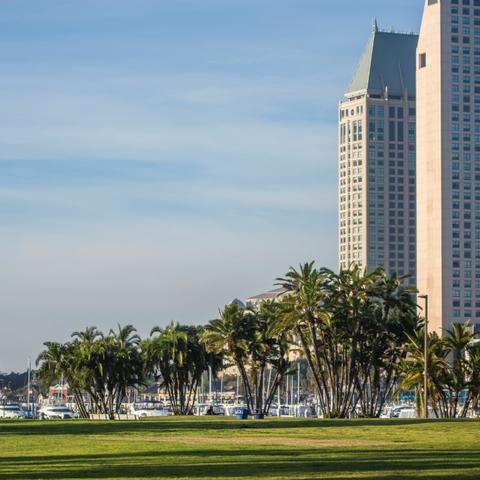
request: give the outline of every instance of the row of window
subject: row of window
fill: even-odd
[[[453,5],[457,5],[470,6],[470,5],[475,6],[480,6],[480,0],[451,0],[451,4]],[[435,4],[439,1],[437,0],[429,0],[428,3],[431,4]]]
[[[361,115],[363,112],[363,105],[359,105],[353,108],[349,108],[341,109],[340,112],[340,119],[342,119],[350,116]]]
[[[460,310],[454,308],[453,313],[454,318],[460,318],[462,317],[461,312]],[[463,317],[466,319],[471,319],[472,317],[472,311],[465,310]],[[475,315],[476,318],[480,318],[480,311],[477,311]]]
[[[416,113],[416,109],[412,107],[408,108],[408,112],[405,111],[404,107],[400,107],[390,106],[388,109],[388,114],[390,118],[403,118],[405,113],[408,113],[408,117],[415,117]],[[376,106],[372,105],[368,107],[368,117],[371,118],[375,116],[382,120],[385,116],[385,106]]]

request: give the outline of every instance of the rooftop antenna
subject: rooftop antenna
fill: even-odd
[[[378,32],[378,27],[377,18],[375,17],[374,16],[373,21],[372,28],[374,33]]]

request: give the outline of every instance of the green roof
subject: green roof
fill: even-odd
[[[402,95],[406,89],[408,95],[415,96],[416,54],[418,35],[378,31],[375,24],[352,80],[344,96],[349,97],[359,94],[367,93],[382,94],[387,86],[389,94]]]

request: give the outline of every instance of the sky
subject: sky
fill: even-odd
[[[337,267],[337,108],[370,33],[374,15],[382,28],[418,32],[423,2],[419,0],[134,0],[1,0],[0,9],[0,371],[24,370],[29,356],[34,361],[46,340],[66,341],[72,332],[94,324],[105,331],[119,324],[134,324],[142,335],[173,320],[183,323],[202,324],[213,318],[226,303],[271,289],[277,277],[303,262],[315,260],[319,266]]]

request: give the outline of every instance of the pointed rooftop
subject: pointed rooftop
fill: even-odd
[[[345,94],[347,98],[367,93],[382,95],[387,87],[390,95],[403,95],[406,90],[409,96],[415,96],[416,47],[418,40],[418,35],[401,33],[379,31],[376,19],[374,19],[370,36],[352,80]]]

